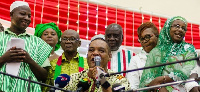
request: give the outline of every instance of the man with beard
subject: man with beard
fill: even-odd
[[[1,43],[0,50],[0,71],[5,73],[9,71],[6,70],[12,69],[12,72],[15,72],[17,76],[27,79],[29,77],[31,77],[31,80],[36,81],[45,81],[47,77],[47,72],[43,67],[47,66],[47,64],[50,65],[49,62],[45,62],[45,61],[48,57],[52,49],[52,48],[41,39],[35,36],[27,34],[25,29],[28,27],[31,21],[31,10],[28,3],[26,2],[20,1],[16,1],[11,4],[10,9],[11,26],[7,29],[2,32],[0,32],[0,45]],[[29,82],[8,76],[6,75],[0,74],[0,90],[6,92],[41,92],[41,88],[40,85],[31,83],[30,88],[31,89],[27,91]],[[23,41],[24,41],[24,48],[19,48],[10,44],[14,44],[13,43],[11,39],[13,38],[17,38]],[[12,66],[19,67],[17,71],[17,69],[13,69],[14,67]]]
[[[130,62],[130,60],[133,55],[133,53],[131,51],[123,49],[120,47],[122,43],[123,39],[123,34],[122,30],[123,31],[121,26],[117,24],[113,23],[114,24],[110,24],[106,29],[105,34],[105,39],[109,46],[111,50],[112,57],[110,62],[108,62],[108,69],[110,69],[114,71],[115,72],[119,72],[127,70],[128,66],[128,65]],[[126,73],[123,73],[123,76],[126,76]]]
[[[51,61],[51,63],[50,61],[51,67],[49,71],[49,76],[47,81],[46,82],[47,84],[54,85],[54,80],[61,74],[66,74],[70,75],[74,73],[77,73],[83,71],[83,70],[88,68],[87,59],[79,55],[78,51],[77,53],[77,48],[81,46],[81,43],[79,35],[75,30],[66,30],[66,32],[65,30],[61,36],[61,46],[64,51],[60,57]]]

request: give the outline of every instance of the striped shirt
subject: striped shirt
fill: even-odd
[[[48,57],[52,49],[52,47],[50,46],[41,39],[35,36],[25,33],[17,35],[16,34],[12,32],[8,29],[3,32],[0,32],[0,56],[2,56],[6,51],[7,46],[7,42],[10,41],[11,38],[20,38],[24,40],[25,42],[25,51],[29,53],[30,57],[39,65],[41,66]],[[27,91],[28,86],[28,82],[20,79],[12,78],[8,76],[1,74],[0,75],[0,90],[7,92],[27,92],[28,90]],[[31,76],[31,79],[35,81],[39,81],[37,79],[31,70],[28,64],[23,62],[21,62],[20,68],[18,74],[18,76],[24,78],[28,79],[29,76]],[[30,92],[41,92],[41,88],[40,85],[32,83],[30,85]],[[6,64],[4,64],[0,69],[1,72],[6,72]]]

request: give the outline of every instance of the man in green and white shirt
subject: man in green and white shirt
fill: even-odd
[[[31,21],[31,11],[29,6],[28,3],[21,1],[16,1],[11,4],[10,8],[11,26],[3,32],[0,33],[0,71],[2,72],[6,72],[6,64],[10,62],[19,62],[21,63],[17,76],[27,79],[30,75],[32,80],[37,81],[45,81],[47,76],[47,71],[42,67],[49,65],[49,62],[45,62],[45,61],[48,57],[52,49],[52,48],[41,39],[32,35],[27,34],[25,29],[28,27]],[[12,78],[12,77],[1,74],[0,75],[0,89],[1,91],[10,92],[27,92],[28,90],[28,82],[20,79]],[[25,47],[24,49],[20,48],[12,47],[10,49],[6,50],[8,48],[7,45],[11,38],[18,38],[23,39],[25,43]],[[31,83],[30,86],[30,92],[41,92],[41,86],[37,84]]]

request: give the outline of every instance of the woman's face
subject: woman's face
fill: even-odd
[[[187,28],[185,22],[184,22],[181,20],[175,20],[171,25],[170,32],[170,36],[173,42],[176,43],[180,43],[182,41],[185,36],[185,35]]]
[[[157,45],[158,37],[155,37],[157,36],[153,33],[153,29],[152,28],[148,28],[146,29],[141,33],[140,42],[145,52],[149,53],[153,48]]]
[[[49,28],[45,30],[42,35],[41,38],[42,39],[51,46],[55,46],[58,42],[58,37],[56,31],[51,28]]]

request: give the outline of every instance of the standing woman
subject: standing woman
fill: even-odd
[[[193,45],[185,42],[183,39],[187,30],[187,24],[186,20],[183,17],[177,16],[171,18],[166,21],[164,26],[160,33],[158,43],[156,47],[150,52],[146,62],[145,67],[150,66],[161,64],[169,62],[175,62],[173,61],[188,59],[193,58],[197,56],[195,49]],[[142,88],[146,86],[152,86],[171,82],[176,81],[184,80],[188,79],[191,70],[195,67],[196,63],[196,61],[191,61],[184,63],[180,63],[171,65],[163,66],[155,68],[147,69],[143,71],[142,77],[140,81],[140,88]],[[180,85],[175,85],[159,88],[153,90],[153,92],[186,92],[186,91],[183,84],[178,84]]]
[[[59,55],[58,55],[54,52],[60,48],[60,38],[62,33],[56,25],[55,23],[51,22],[52,23],[38,24],[36,26],[34,35],[41,38],[42,39],[48,44],[52,47],[53,47],[53,48],[49,57],[49,61],[50,61],[59,57]]]

